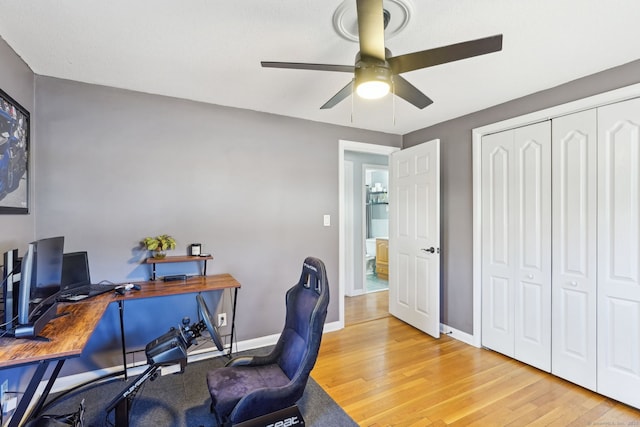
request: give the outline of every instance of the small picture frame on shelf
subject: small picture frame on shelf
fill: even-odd
[[[190,245],[190,255],[193,256],[201,256],[201,251],[202,247],[200,243],[194,243]]]

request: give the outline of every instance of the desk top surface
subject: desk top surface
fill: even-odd
[[[173,295],[240,288],[240,283],[228,273],[209,276],[197,276],[181,281],[166,282],[160,281],[136,282],[142,287],[139,291],[131,290],[123,295],[108,293],[75,303],[62,303],[58,305],[58,313],[68,313],[49,322],[41,331],[40,335],[49,339],[49,342],[26,339],[0,338],[0,368],[23,365],[45,360],[55,360],[79,356],[104,313],[108,305],[113,302]]]

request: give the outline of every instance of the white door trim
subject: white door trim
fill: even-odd
[[[338,296],[339,300],[339,316],[338,320],[339,328],[344,328],[344,309],[345,287],[345,267],[346,263],[345,236],[344,196],[344,155],[345,151],[352,151],[375,154],[388,155],[401,149],[397,147],[387,146],[344,140],[339,140],[339,148],[338,152],[339,160],[338,168],[339,174],[339,181],[338,185],[339,195],[339,285],[339,292]]]
[[[472,346],[481,347],[481,281],[482,277],[481,266],[481,226],[482,222],[481,211],[482,196],[481,191],[481,148],[482,136],[511,129],[569,114],[638,97],[640,97],[640,83],[606,92],[527,114],[477,128],[472,129],[472,157],[473,179],[473,336]]]
[[[344,280],[345,286],[345,295],[356,295],[355,276],[355,257],[354,255],[355,233],[353,221],[345,221],[344,227],[345,233],[345,250],[344,254],[345,260]],[[345,218],[349,218],[353,216],[354,206],[354,162],[344,160],[344,167],[345,180],[344,185],[344,203],[343,207]]]

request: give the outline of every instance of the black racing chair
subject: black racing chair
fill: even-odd
[[[228,362],[225,367],[210,371],[207,375],[207,382],[212,401],[211,408],[216,417],[218,424],[226,427],[264,416],[294,406],[303,394],[310,372],[315,364],[320,346],[329,300],[329,290],[325,267],[322,261],[308,256],[304,261],[300,281],[286,292],[286,318],[284,328],[276,345],[272,352],[267,356],[238,357]]]

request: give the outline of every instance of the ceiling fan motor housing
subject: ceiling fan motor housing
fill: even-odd
[[[392,72],[389,63],[385,60],[369,57],[361,57],[359,52],[356,56],[355,67],[355,80],[356,88],[360,83],[372,81],[379,81],[384,82],[391,86],[392,78]]]

